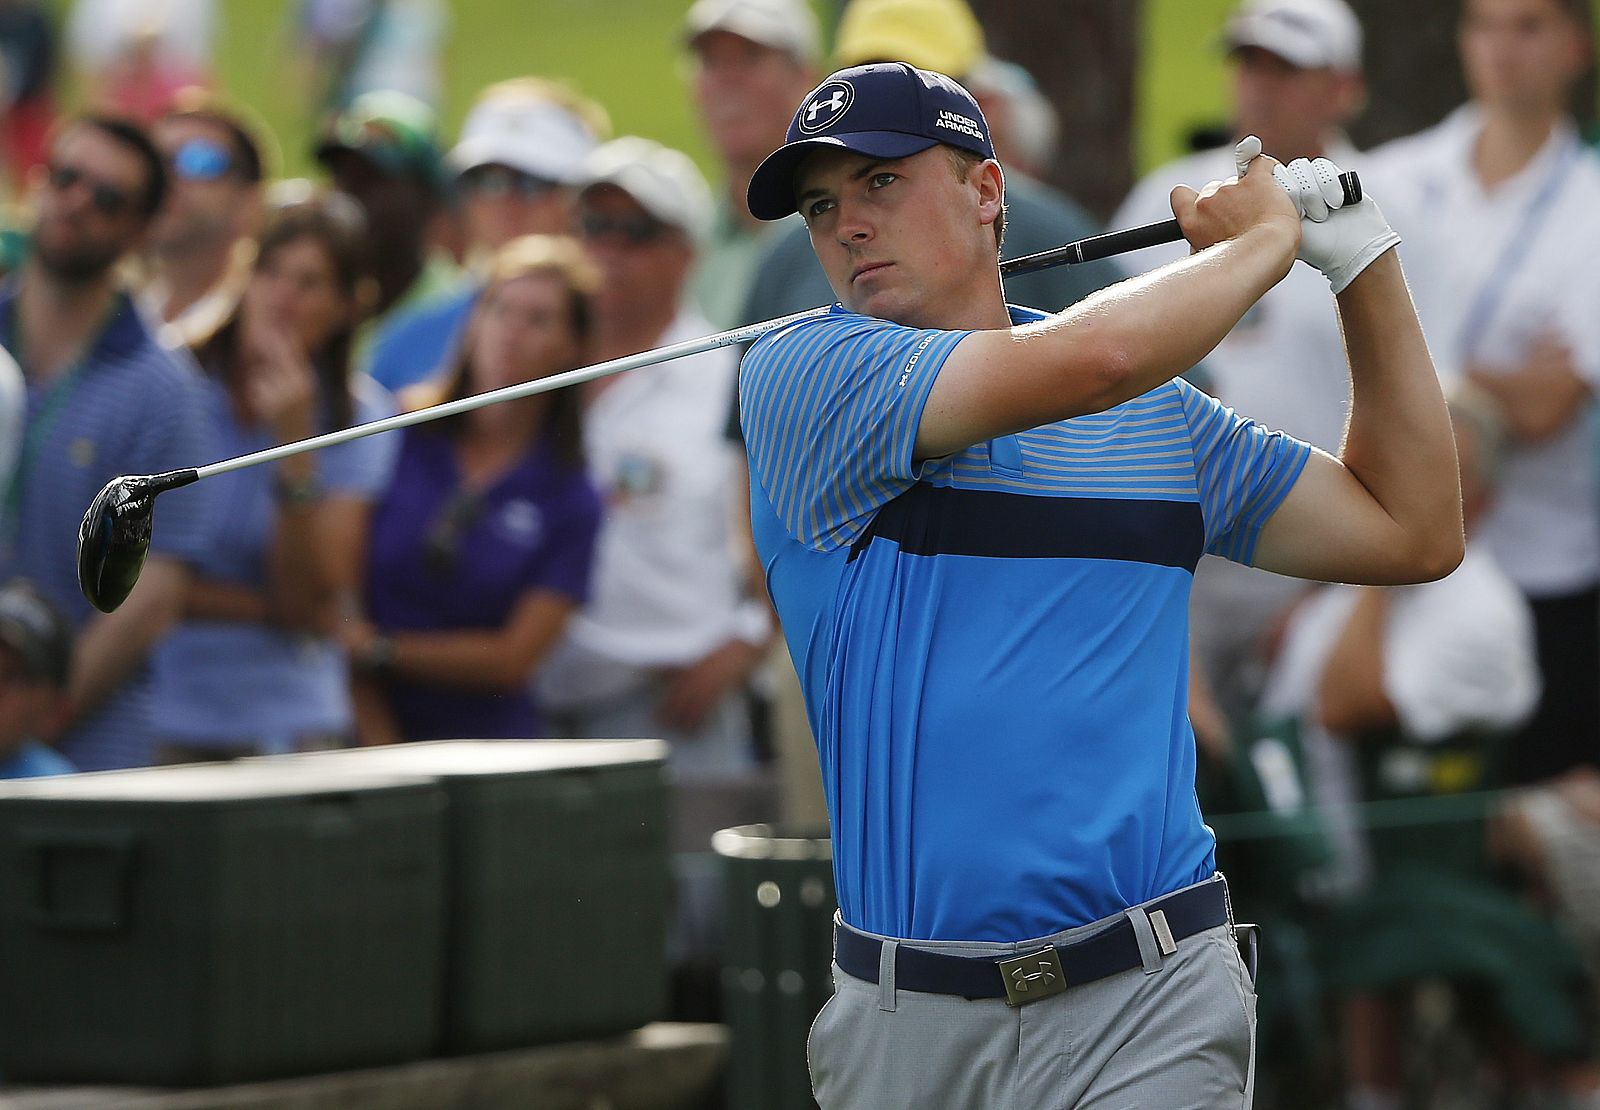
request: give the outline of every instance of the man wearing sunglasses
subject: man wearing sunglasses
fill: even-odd
[[[446,164],[452,172],[469,261],[486,258],[519,236],[533,234],[567,234],[570,230],[585,160],[611,128],[603,108],[558,83],[531,76],[502,81],[484,90],[467,116],[459,142],[447,155]],[[468,277],[459,287],[396,314],[376,332],[368,372],[390,390],[399,390],[434,377],[449,359],[482,286],[478,277]]]
[[[137,766],[149,762],[145,660],[150,649],[181,611],[189,574],[187,562],[203,548],[210,509],[206,496],[175,506],[155,535],[144,574],[126,604],[110,615],[93,611],[77,588],[74,553],[82,508],[118,473],[159,473],[211,457],[195,376],[155,342],[116,275],[117,263],[141,245],[164,199],[167,176],[163,157],[143,131],[124,121],[88,116],[66,125],[50,146],[47,173],[38,190],[29,256],[0,294],[0,340],[21,365],[27,384],[27,414],[16,469],[0,503],[0,580],[25,575],[75,625],[76,645],[66,688],[71,708],[58,747],[81,770]]]
[[[260,144],[243,118],[196,89],[196,95],[184,94],[152,127],[152,139],[165,158],[169,172],[169,194],[150,234],[149,273],[140,292],[141,304],[152,317],[169,325],[162,338],[172,344],[187,344],[208,333],[232,310],[247,280],[254,236],[262,213],[263,165]]]

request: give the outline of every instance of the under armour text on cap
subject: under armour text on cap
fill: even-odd
[[[1279,57],[1300,69],[1330,69],[1347,72],[1359,70],[1361,65],[1362,31],[1359,20],[1344,0],[1247,0],[1229,21],[1223,35],[1224,44],[1229,51],[1254,46]]]
[[[785,145],[767,157],[755,171],[746,194],[749,210],[760,220],[778,220],[797,210],[793,178],[804,158],[818,150],[832,148],[885,159],[905,158],[942,143],[991,159],[995,157],[987,123],[971,94],[945,75],[893,62],[857,66],[835,72],[804,99],[788,129]]]

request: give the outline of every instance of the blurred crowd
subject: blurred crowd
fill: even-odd
[[[316,181],[279,177],[277,142],[210,66],[207,0],[77,0],[63,29],[33,2],[0,2],[0,158],[27,214],[0,234],[0,585],[0,778],[441,738],[664,737],[676,796],[678,1012],[715,1013],[718,902],[707,842],[713,829],[758,820],[826,822],[805,710],[755,562],[736,404],[737,349],[723,348],[232,472],[163,496],[141,581],[118,610],[95,612],[78,591],[75,550],[81,513],[109,478],[191,467],[831,302],[800,217],[759,225],[742,202],[753,169],[783,138],[796,105],[832,67],[903,60],[959,78],[982,103],[1006,172],[1005,256],[1029,254],[1099,230],[1085,209],[1036,177],[1054,158],[1056,114],[1027,71],[993,55],[964,0],[850,0],[830,41],[803,0],[696,0],[680,26],[690,96],[717,162],[710,181],[688,156],[643,136],[614,136],[601,91],[529,75],[483,88],[454,136],[435,123],[442,14],[435,0],[305,0],[295,14],[319,126]],[[1191,701],[1205,801],[1242,916],[1263,920],[1261,1098],[1375,1109],[1405,1105],[1425,1045],[1436,1081],[1523,1105],[1600,1105],[1595,976],[1600,969],[1600,188],[1600,165],[1567,110],[1593,59],[1588,0],[1463,0],[1458,44],[1471,99],[1433,128],[1369,152],[1354,150],[1343,130],[1364,106],[1362,26],[1341,0],[1247,0],[1225,27],[1233,117],[1224,142],[1149,173],[1112,218],[1119,228],[1169,217],[1168,190],[1230,176],[1234,138],[1254,132],[1276,158],[1323,157],[1357,171],[1405,240],[1401,252],[1455,418],[1469,545],[1463,566],[1444,581],[1413,587],[1316,587],[1208,557],[1194,585]],[[1350,384],[1326,282],[1300,266],[1190,376],[1247,416],[1338,453]],[[1016,278],[1010,300],[1056,311],[1177,255],[1183,245]],[[85,110],[63,115],[54,100],[58,38],[84,77]],[[1451,1068],[1452,1036],[1477,1047]]]

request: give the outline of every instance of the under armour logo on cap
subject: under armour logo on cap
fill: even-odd
[[[849,83],[842,81],[831,81],[814,92],[809,101],[798,114],[796,124],[800,131],[807,134],[815,134],[831,127],[848,111],[854,100],[854,89]]]

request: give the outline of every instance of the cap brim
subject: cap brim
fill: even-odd
[[[767,157],[755,171],[747,191],[747,203],[752,215],[761,220],[777,220],[797,211],[794,177],[804,159],[822,149],[840,149],[867,156],[894,159],[907,157],[940,144],[924,136],[886,131],[867,131],[829,135],[800,140],[786,145]]]
[[[560,185],[573,186],[582,184],[584,165],[582,158],[560,159],[541,156],[533,149],[512,150],[504,143],[469,138],[461,141],[446,155],[446,163],[453,174],[458,175],[483,165],[503,165],[545,181]]]

